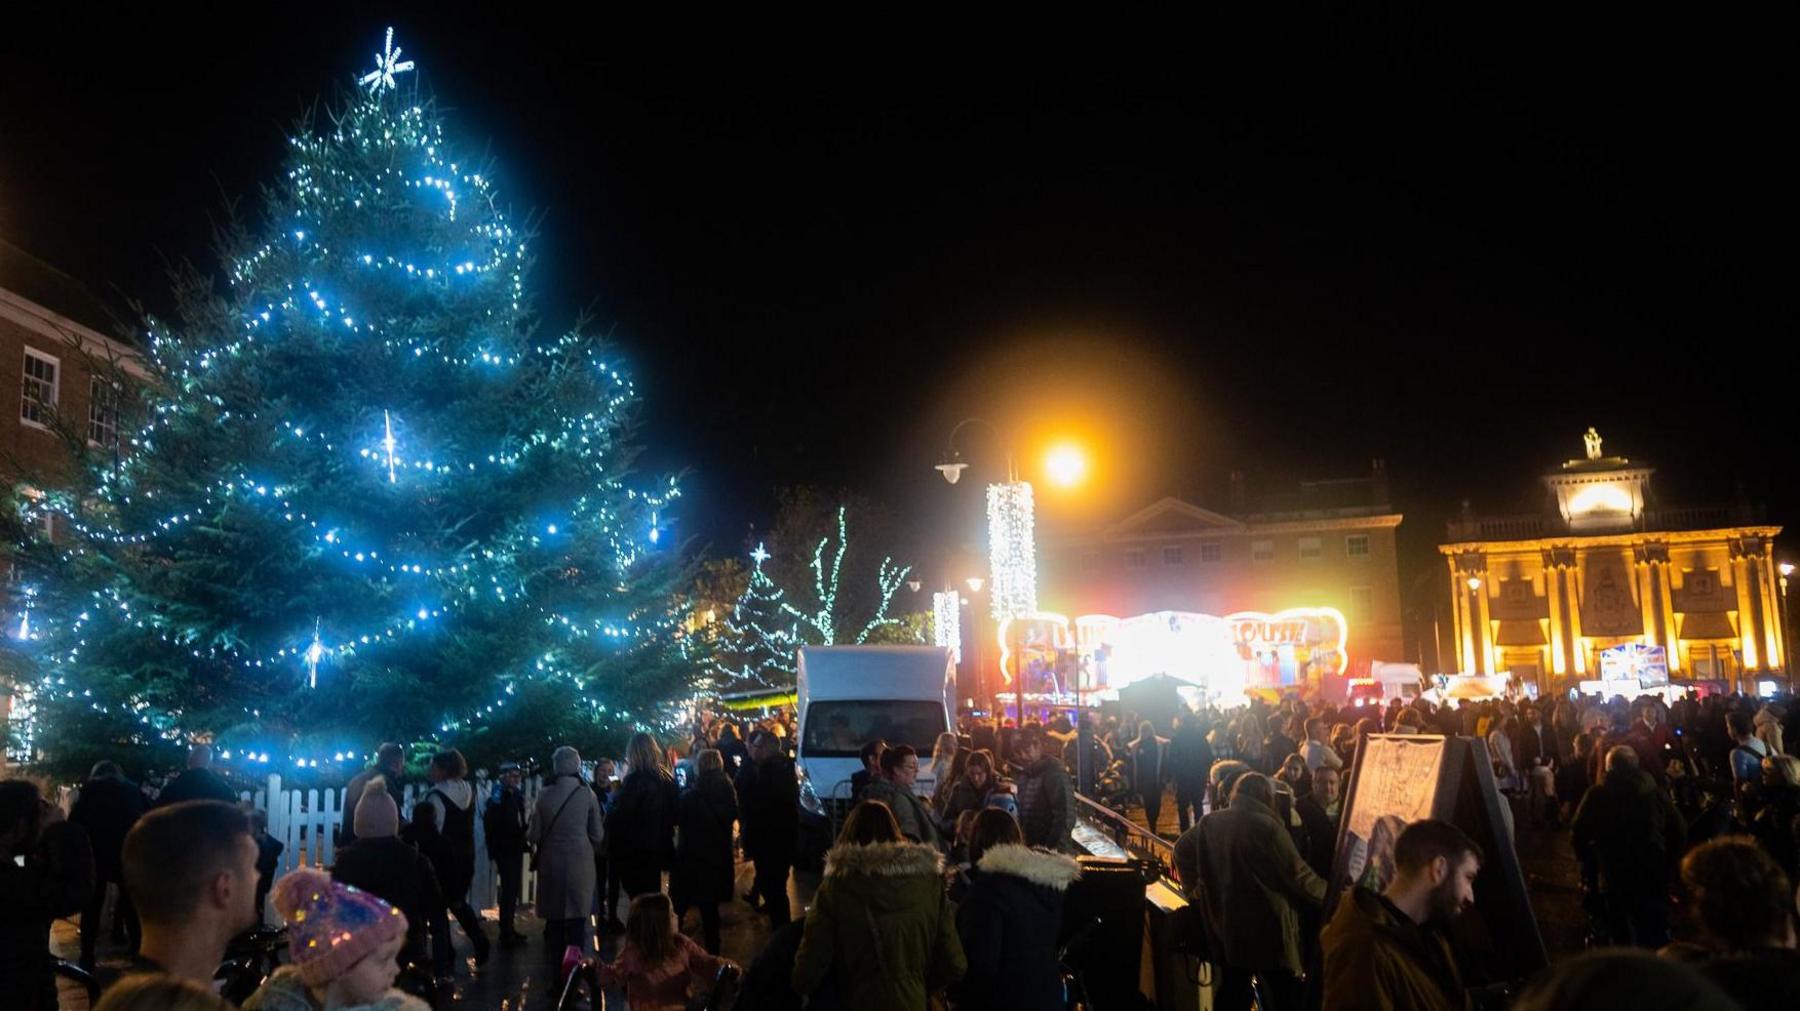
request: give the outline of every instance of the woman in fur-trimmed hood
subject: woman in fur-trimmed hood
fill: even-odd
[[[864,801],[852,811],[835,845],[827,855],[823,879],[807,914],[792,976],[795,992],[809,996],[835,995],[835,1006],[878,1011],[916,1011],[926,1006],[930,994],[941,991],[963,975],[966,963],[943,882],[941,856],[931,847],[904,841],[891,811],[878,801]]]
[[[969,968],[956,992],[958,1010],[1017,1009],[1024,1011],[1061,1011],[1065,1004],[1057,944],[1066,889],[1079,875],[1079,863],[1072,857],[1046,850],[1026,847],[1016,820],[1004,810],[988,809],[977,815],[970,847],[974,862],[969,889],[955,917]]]

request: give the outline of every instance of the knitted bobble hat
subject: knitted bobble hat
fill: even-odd
[[[343,974],[384,943],[405,935],[408,923],[401,911],[379,898],[354,887],[332,881],[328,874],[313,868],[298,868],[278,880],[270,893],[277,909],[290,925],[290,956],[305,983],[316,986],[323,985]]]
[[[399,828],[398,808],[388,791],[383,777],[374,777],[366,784],[361,798],[355,801],[352,823],[356,837],[360,839],[384,838],[397,835]]]

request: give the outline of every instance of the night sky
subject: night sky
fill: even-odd
[[[1115,518],[1170,492],[1219,506],[1230,469],[1269,483],[1364,474],[1372,456],[1387,459],[1411,559],[1423,558],[1462,498],[1494,512],[1535,509],[1540,471],[1581,451],[1580,431],[1595,424],[1613,451],[1652,463],[1664,502],[1725,502],[1736,479],[1780,521],[1796,519],[1794,329],[1793,72],[1775,31],[1684,23],[1655,41],[1560,22],[1509,40],[1492,25],[1359,20],[1239,30],[1145,23],[1042,28],[921,12],[910,26],[817,15],[785,23],[715,23],[697,9],[667,24],[516,17],[515,5],[432,5],[432,11],[281,6],[274,13],[26,15],[0,38],[0,235],[99,287],[164,305],[163,257],[206,259],[211,222],[228,196],[250,209],[281,158],[285,130],[309,104],[364,70],[390,21],[467,151],[487,152],[516,216],[538,222],[537,304],[552,327],[585,308],[622,343],[647,399],[644,436],[656,466],[691,468],[684,533],[725,554],[770,517],[773,489],[798,482],[860,489],[887,502],[934,541],[976,537],[975,483],[948,488],[929,470],[956,420],[975,413],[1012,426],[1028,477],[1043,439],[1073,434],[1102,458],[1096,486],[1074,498],[1045,494],[1049,527]],[[1002,466],[992,442],[972,433],[966,454],[987,479]]]

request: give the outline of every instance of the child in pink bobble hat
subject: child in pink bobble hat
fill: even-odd
[[[299,868],[277,881],[270,896],[290,929],[290,964],[281,968],[243,1005],[244,1011],[430,1011],[426,1003],[391,987],[399,971],[396,959],[408,931],[405,915],[385,901],[359,889],[332,881],[328,874],[315,869]]]

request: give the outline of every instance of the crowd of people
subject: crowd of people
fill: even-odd
[[[1249,980],[1255,978],[1260,1008],[1465,1007],[1468,999],[1445,937],[1448,926],[1473,901],[1469,885],[1484,859],[1481,847],[1452,826],[1422,821],[1404,830],[1395,848],[1393,881],[1380,893],[1354,889],[1325,924],[1322,906],[1344,804],[1342,793],[1361,735],[1370,732],[1448,734],[1483,740],[1510,834],[1519,819],[1544,832],[1565,831],[1579,866],[1589,948],[1637,947],[1695,966],[1745,1008],[1800,1006],[1800,953],[1796,953],[1796,839],[1800,834],[1800,759],[1788,752],[1800,713],[1747,696],[1686,697],[1669,704],[1649,694],[1639,699],[1492,700],[1441,706],[1422,699],[1379,707],[1314,705],[1292,698],[1228,713],[1182,713],[1165,740],[1131,716],[1097,721],[1095,737],[1126,763],[1152,829],[1159,795],[1172,784],[1179,807],[1203,801],[1209,812],[1190,827],[1184,809],[1173,851],[1177,874],[1201,914],[1206,949],[1221,971],[1214,1007],[1249,1007]]]
[[[504,764],[483,796],[456,750],[431,754],[408,811],[406,749],[387,743],[349,784],[333,865],[274,877],[281,846],[213,770],[209,748],[193,747],[187,769],[152,792],[127,781],[116,763],[97,764],[66,814],[28,781],[0,782],[0,1007],[55,1008],[47,939],[52,919],[80,913],[81,962],[90,968],[105,927],[132,958],[102,1008],[225,1007],[209,988],[229,946],[274,906],[290,930],[289,962],[241,1006],[277,1011],[426,1005],[395,987],[403,966],[440,983],[458,972],[456,926],[476,967],[524,938],[517,924],[525,862],[537,873],[535,914],[543,921],[543,979],[554,981],[587,956],[601,985],[622,989],[631,1008],[681,1007],[723,969],[721,906],[738,900],[738,854],[751,869],[747,902],[769,922],[770,940],[742,971],[738,1008],[919,1008],[940,997],[956,1008],[1062,1008],[1064,995],[1058,951],[1064,894],[1077,877],[1074,772],[1083,735],[1063,716],[1041,722],[967,718],[923,753],[910,742],[868,741],[813,901],[796,919],[788,887],[800,848],[801,788],[792,758],[793,723],[783,715],[755,724],[709,717],[678,741],[636,734],[621,757],[586,764],[572,746],[556,749],[529,800],[521,766]],[[1166,791],[1175,805],[1172,871],[1196,914],[1185,930],[1214,967],[1214,1008],[1467,1008],[1471,1003],[1448,928],[1472,905],[1484,847],[1449,823],[1420,820],[1399,832],[1386,885],[1346,891],[1328,920],[1323,905],[1357,742],[1368,732],[1443,733],[1483,739],[1506,815],[1567,836],[1578,858],[1591,947],[1646,948],[1686,986],[1747,1008],[1800,1006],[1794,890],[1800,819],[1800,728],[1785,707],[1740,696],[1645,698],[1335,707],[1291,698],[1230,711],[1182,711],[1162,727],[1133,713],[1087,716],[1093,767],[1120,772],[1156,832]],[[469,900],[478,820],[498,876],[499,935],[491,940]],[[598,960],[592,923],[616,941],[612,960]],[[1572,963],[1593,974],[1614,971],[1603,958]]]

